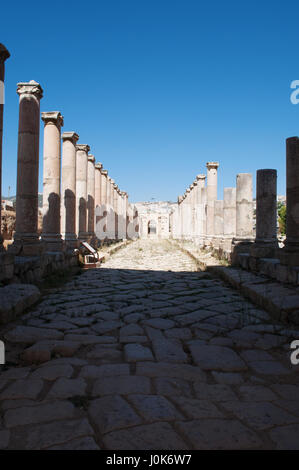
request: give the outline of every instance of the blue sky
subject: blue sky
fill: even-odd
[[[15,83],[35,79],[44,88],[44,97],[41,101],[41,111],[60,110],[64,117],[64,131],[76,131],[80,136],[80,143],[88,143],[97,161],[101,162],[122,190],[129,192],[131,201],[150,200],[175,200],[195,178],[196,174],[205,172],[206,161],[220,161],[218,198],[222,200],[223,186],[234,186],[237,172],[253,172],[260,168],[276,168],[278,172],[278,194],[285,194],[285,138],[299,134],[299,106],[290,103],[290,83],[299,78],[298,52],[299,36],[298,20],[299,4],[294,1],[232,1],[154,0],[53,1],[24,7],[24,1],[2,2],[0,41],[11,51],[11,57],[6,63],[6,73],[3,156],[3,194],[15,194],[18,120],[18,99]],[[42,151],[43,135],[41,122],[40,169],[40,192],[42,188]]]

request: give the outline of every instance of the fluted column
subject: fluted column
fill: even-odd
[[[219,166],[219,162],[207,162],[206,166],[207,168],[207,211],[206,228],[207,240],[209,240],[213,237],[214,233],[214,201],[217,200],[217,171]]]
[[[87,179],[88,157],[88,152],[91,148],[87,145],[81,144],[77,144],[76,149],[76,216],[76,227],[77,233],[79,240],[83,241],[87,241],[88,237],[87,228]]]
[[[41,236],[47,251],[52,252],[62,251],[63,244],[62,243],[60,221],[60,207],[61,203],[60,188],[61,156],[61,128],[63,125],[63,118],[60,112],[56,111],[52,112],[42,112],[42,118],[44,125],[44,142],[43,165],[43,223]]]
[[[40,100],[43,95],[43,91],[40,85],[33,80],[28,83],[19,83],[17,87],[17,92],[19,95],[19,119],[18,142],[17,186],[16,211],[16,229],[12,251],[23,256],[32,256],[40,254],[42,250],[42,245],[39,241],[38,230],[38,185],[39,163],[39,143],[40,121]]]
[[[61,229],[62,237],[65,242],[66,248],[71,250],[77,247],[78,243],[76,233],[76,144],[79,138],[78,134],[74,132],[64,132],[62,135],[62,157],[61,180]]]
[[[5,67],[5,62],[10,56],[10,54],[4,45],[0,43],[0,201],[2,201],[2,153],[3,131],[3,123],[4,101],[4,89]],[[1,214],[2,204],[0,204],[0,251],[3,249],[2,244],[3,241],[2,236],[2,230],[1,226],[2,216]]]

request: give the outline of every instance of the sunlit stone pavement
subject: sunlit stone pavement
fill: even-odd
[[[7,362],[0,372],[0,449],[279,449],[299,449],[299,390],[298,377],[299,367],[290,363],[290,342],[299,338],[299,332],[283,324],[275,324],[266,312],[256,307],[222,282],[206,273],[198,272],[194,261],[165,241],[144,240],[132,243],[112,256],[101,268],[86,271],[60,288],[47,293],[36,307],[12,324],[2,327],[0,336],[5,342]]]

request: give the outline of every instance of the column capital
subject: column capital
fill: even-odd
[[[88,152],[90,149],[89,145],[85,144],[77,144],[76,146],[76,150],[78,151],[82,151],[88,153]]]
[[[45,126],[48,122],[52,122],[56,125],[62,127],[64,124],[63,117],[59,111],[53,111],[51,112],[42,112],[41,114],[41,118],[45,124]]]
[[[0,63],[2,63],[10,57],[10,54],[6,47],[1,43],[0,44]]]
[[[107,177],[108,179],[108,171],[104,169],[105,170],[101,170],[101,174]]]
[[[33,95],[40,100],[43,96],[43,90],[40,84],[33,80],[29,81],[31,82],[21,82],[17,84],[17,93],[20,96],[25,94],[29,94]]]
[[[206,175],[204,174],[198,174],[196,177],[197,182],[199,180],[205,180],[206,179]]]
[[[183,198],[184,197],[180,195],[179,197],[178,195],[178,204],[180,204],[182,202]]]
[[[79,138],[79,135],[77,133],[73,132],[63,132],[62,136],[62,140],[65,141],[69,140],[75,145]]]
[[[219,162],[207,162],[206,165],[207,168],[210,169],[217,169],[219,166]]]
[[[99,170],[101,170],[103,166],[102,163],[95,163],[95,168]]]
[[[90,154],[89,156],[88,154],[88,161],[92,163],[95,163],[95,159],[94,155]]]

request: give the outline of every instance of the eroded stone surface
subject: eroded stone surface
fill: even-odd
[[[267,314],[208,273],[198,272],[194,261],[166,242],[139,240],[113,255],[101,268],[87,271],[45,295],[37,306],[0,332],[5,342],[7,364],[0,372],[0,448],[15,449],[274,449],[296,449],[299,420],[297,367],[290,364],[289,341],[299,338],[299,331],[286,329],[283,325],[274,324]]]

